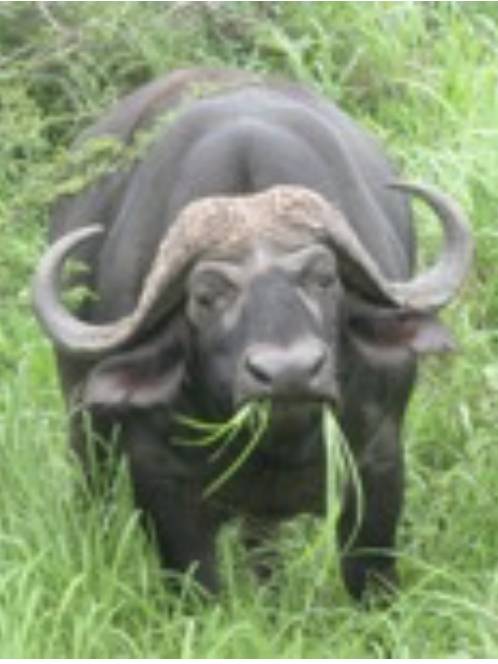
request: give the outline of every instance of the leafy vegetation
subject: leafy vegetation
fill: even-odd
[[[498,406],[498,97],[496,78],[498,59],[498,10],[494,2],[210,3],[94,3],[3,2],[0,6],[0,380],[0,658],[17,658],[427,658],[494,658],[498,649],[498,500],[496,421]],[[407,425],[408,495],[399,551],[404,590],[390,608],[365,612],[352,604],[341,587],[334,561],[325,546],[302,556],[320,525],[303,518],[286,526],[277,545],[281,561],[271,582],[258,584],[238,543],[236,526],[225,533],[219,546],[226,590],[219,602],[202,602],[187,584],[179,597],[163,588],[153,552],[143,537],[131,505],[125,473],[118,480],[112,509],[81,503],[80,480],[65,451],[63,411],[50,352],[32,318],[29,305],[29,279],[44,242],[50,201],[58,190],[69,143],[116,98],[164,71],[192,65],[230,66],[291,76],[317,86],[379,135],[409,177],[434,182],[451,192],[469,211],[478,244],[475,269],[466,290],[447,316],[462,349],[459,355],[426,365]]]

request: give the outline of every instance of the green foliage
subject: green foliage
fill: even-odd
[[[370,2],[79,3],[0,3],[0,443],[0,657],[5,658],[494,658],[497,652],[498,576],[496,553],[498,545],[496,413],[498,409],[498,239],[497,235],[498,111],[498,14],[496,3]],[[455,195],[469,212],[477,239],[477,261],[466,291],[447,316],[462,349],[456,358],[427,364],[413,404],[406,430],[409,493],[400,544],[400,565],[405,588],[392,607],[383,611],[360,612],[345,596],[335,568],[320,546],[312,558],[302,555],[321,533],[320,525],[303,518],[285,527],[276,547],[281,561],[272,580],[260,586],[249,571],[250,557],[236,543],[237,526],[225,533],[219,546],[226,592],[218,603],[202,603],[189,585],[179,598],[163,589],[152,548],[144,541],[131,505],[125,473],[118,479],[113,506],[83,505],[76,488],[80,478],[65,452],[63,411],[51,356],[30,314],[28,282],[44,240],[49,204],[57,193],[78,190],[103,170],[137,155],[113,141],[89,143],[80,153],[68,155],[67,148],[77,134],[117,98],[162,72],[191,65],[236,67],[297,77],[330,95],[379,135],[409,177],[437,183]]]

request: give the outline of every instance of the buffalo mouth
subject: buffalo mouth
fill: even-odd
[[[276,396],[270,399],[272,416],[276,419],[289,417],[291,419],[298,418],[307,414],[320,412],[325,408],[331,409],[335,412],[339,412],[339,397],[335,395],[316,395],[304,394],[299,396]]]
[[[269,443],[275,439],[283,437],[287,439],[298,437],[302,431],[307,431],[321,420],[324,410],[332,411],[337,417],[340,413],[340,398],[336,393],[332,394],[314,394],[307,392],[299,394],[283,394],[255,396],[237,406],[236,413],[244,408],[252,406],[256,408],[262,407],[267,408],[269,415],[267,437]]]
[[[319,396],[303,395],[301,397],[295,396],[277,396],[257,403],[266,403],[269,415],[266,428],[257,445],[258,455],[268,463],[274,463],[280,466],[291,466],[304,462],[308,459],[314,459],[322,454],[322,424],[324,411],[331,408],[335,410],[336,406],[331,404],[330,400]]]
[[[341,403],[339,381],[332,367],[333,363],[330,358],[330,353],[327,352],[327,360],[324,364],[323,368],[317,376],[308,380],[292,380],[292,372],[288,371],[290,379],[265,383],[261,382],[247,382],[241,385],[235,400],[235,406],[238,408],[250,402],[265,402],[271,405],[272,411],[276,413],[297,413],[326,406],[335,411],[339,409]]]
[[[318,411],[325,407],[329,408],[335,411],[338,410],[340,400],[337,394],[315,394],[303,393],[301,394],[277,395],[271,396],[266,399],[270,404],[272,413],[276,416],[297,415],[313,411]]]

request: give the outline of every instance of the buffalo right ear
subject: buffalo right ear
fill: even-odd
[[[158,336],[148,340],[138,347],[102,360],[90,372],[83,389],[83,405],[89,409],[122,410],[133,408],[143,409],[170,405],[178,394],[182,384],[185,370],[184,352],[177,335],[167,333],[163,336]]]
[[[382,360],[391,358],[395,359],[398,353],[407,351],[417,356],[452,352],[457,348],[449,329],[431,312],[392,311],[378,310],[371,309],[368,313],[364,312],[351,316],[349,324],[356,341],[366,351]]]

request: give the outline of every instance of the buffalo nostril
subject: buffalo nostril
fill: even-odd
[[[245,359],[245,363],[246,369],[252,377],[258,383],[265,386],[270,386],[272,383],[272,369],[271,362],[269,362],[266,353],[256,353],[254,352],[247,355]]]
[[[303,361],[305,369],[305,373],[307,373],[310,379],[316,378],[321,372],[326,362],[327,354],[325,348],[321,346],[315,346],[308,356]]]

